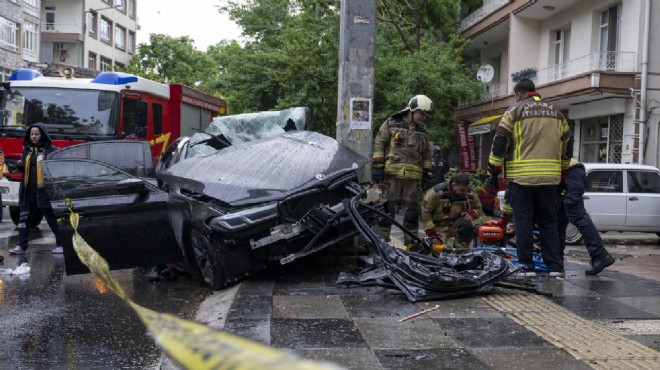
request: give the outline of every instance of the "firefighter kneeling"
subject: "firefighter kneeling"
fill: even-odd
[[[481,204],[476,193],[469,188],[469,176],[465,173],[458,173],[447,182],[439,184],[428,190],[425,195],[422,203],[421,218],[427,237],[438,240],[443,243],[454,248],[469,248],[474,235],[474,227],[473,222],[483,214]]]

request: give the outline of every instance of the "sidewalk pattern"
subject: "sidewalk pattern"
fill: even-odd
[[[600,337],[588,337],[587,341],[570,343],[575,347],[584,349],[578,357],[557,346],[560,342],[550,336],[539,336],[539,330],[505,309],[497,309],[493,296],[486,295],[441,301],[410,303],[403,294],[375,287],[341,287],[334,284],[339,272],[349,270],[351,265],[328,256],[318,257],[283,267],[279,272],[271,272],[242,283],[227,317],[225,330],[278,348],[292,351],[307,358],[330,361],[350,369],[427,369],[452,368],[489,369],[493,368],[526,369],[540,368],[569,369],[608,368],[596,365],[596,360],[584,354],[597,347]],[[538,278],[540,289],[554,294],[548,305],[561,305],[568,314],[599,330],[608,331],[589,320],[660,320],[660,313],[647,298],[660,296],[660,284],[633,276],[607,271],[596,277],[585,277],[583,265],[569,264],[567,279]],[[660,335],[645,336],[647,347],[635,341],[626,342],[645,352],[643,360],[659,365],[658,351]],[[402,318],[437,305],[441,308],[409,321],[399,322]],[[505,295],[509,290],[497,290]]]

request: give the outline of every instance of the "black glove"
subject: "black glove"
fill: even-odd
[[[428,170],[424,170],[423,172],[422,185],[423,191],[427,191],[429,189],[434,185],[433,182],[433,175],[432,171]]]
[[[382,164],[373,164],[372,169],[372,181],[375,183],[382,183],[384,180],[384,165]]]
[[[487,181],[487,185],[496,192],[497,191],[499,190],[499,175],[501,171],[501,166],[495,166],[489,163],[488,166],[488,172],[489,172],[491,176],[490,177]]]

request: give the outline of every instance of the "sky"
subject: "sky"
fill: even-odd
[[[173,37],[188,36],[194,40],[195,47],[199,50],[206,51],[207,47],[215,44],[225,39],[231,40],[233,39],[240,40],[240,28],[225,15],[218,13],[216,6],[221,4],[223,0],[138,0],[137,8],[138,23],[141,27],[137,34],[137,43],[148,43],[150,33],[166,34]]]

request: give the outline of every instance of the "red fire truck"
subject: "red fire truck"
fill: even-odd
[[[214,116],[226,114],[226,104],[224,100],[180,84],[162,84],[133,75],[119,72],[102,72],[92,79],[75,78],[73,69],[63,69],[60,77],[45,77],[38,71],[31,69],[18,69],[12,73],[8,86],[4,86],[5,107],[0,124],[0,147],[4,152],[6,166],[0,183],[3,205],[8,206],[12,221],[18,223],[18,186],[21,175],[17,170],[16,164],[22,152],[22,147],[27,127],[38,122],[45,124],[55,146],[63,147],[87,141],[122,139],[150,141],[154,163],[158,161],[161,154],[171,142],[180,136],[187,136],[206,128]],[[35,224],[39,223],[42,217],[37,217]]]

